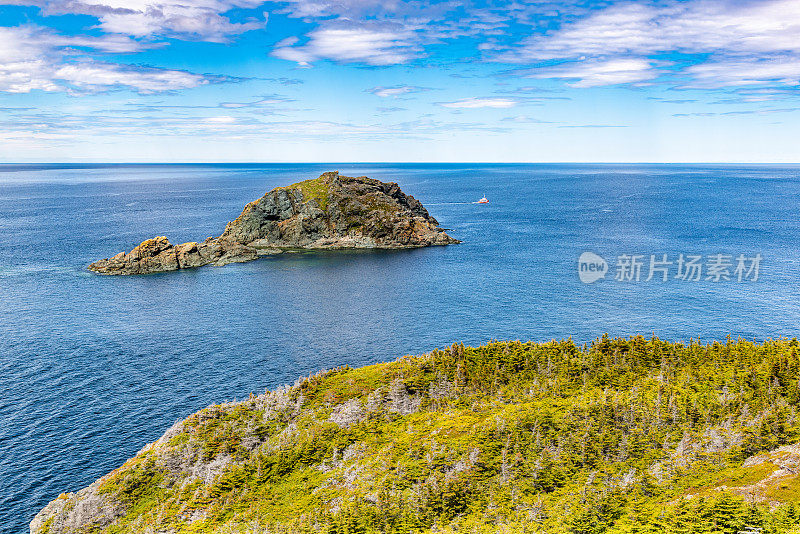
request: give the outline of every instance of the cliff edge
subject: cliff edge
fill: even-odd
[[[641,337],[612,339],[605,337],[589,346],[578,347],[569,341],[543,343],[497,342],[474,348],[456,345],[427,354],[357,369],[345,367],[317,374],[247,400],[208,407],[173,425],[161,438],[85,489],[57,497],[31,521],[31,534],[126,533],[294,534],[301,533],[523,533],[628,534],[632,532],[798,533],[800,493],[800,427],[798,420],[800,349],[797,340],[676,344]]]
[[[388,249],[411,248],[460,243],[444,232],[420,202],[413,197],[404,194],[396,183],[387,183],[365,177],[345,177],[336,172],[327,172],[317,178],[274,189],[246,206],[238,218],[228,223],[222,235],[199,242],[189,242],[174,246],[166,237],[161,236],[146,240],[128,253],[122,252],[112,257],[92,263],[88,269],[100,274],[119,275],[143,274],[196,267],[209,264],[217,265],[254,260],[260,256],[280,253],[288,249],[376,248]]]

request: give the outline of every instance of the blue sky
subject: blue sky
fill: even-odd
[[[371,161],[610,162],[800,162],[800,0],[695,0],[642,2],[586,1],[421,1],[303,0],[264,2],[257,0],[10,0],[0,0],[0,162],[195,162]]]

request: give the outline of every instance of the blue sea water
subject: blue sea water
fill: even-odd
[[[324,368],[380,362],[458,342],[477,344],[493,339],[547,340],[571,337],[581,344],[601,335],[655,334],[669,340],[794,337],[800,328],[800,167],[768,166],[588,165],[437,165],[316,164],[310,165],[0,165],[0,533],[22,533],[38,510],[62,492],[79,490],[122,463],[174,422],[207,405],[260,392]],[[137,277],[101,277],[85,271],[87,263],[131,248],[148,237],[166,234],[174,244],[219,234],[247,203],[274,187],[313,177],[328,169],[398,182],[404,191],[417,197],[462,245],[402,251],[322,252],[282,255],[248,263]],[[758,280],[645,281],[651,253],[674,260],[681,254],[763,256]],[[592,285],[578,279],[577,258],[586,250],[608,259],[610,274]],[[644,255],[641,281],[614,281],[616,259],[623,254]],[[484,194],[491,200],[486,206],[472,203]]]

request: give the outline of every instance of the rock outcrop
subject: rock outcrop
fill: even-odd
[[[391,249],[453,244],[460,242],[446,234],[418,200],[403,193],[397,183],[386,183],[365,177],[347,177],[329,171],[314,179],[272,190],[259,199],[247,205],[239,217],[227,225],[220,237],[174,245],[164,236],[146,240],[131,251],[92,263],[88,269],[101,274],[130,275],[169,271],[206,265],[222,265],[253,260],[261,256],[280,253],[292,249],[376,248]]]

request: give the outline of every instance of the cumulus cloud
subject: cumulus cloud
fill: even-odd
[[[575,87],[649,83],[668,79],[675,85],[706,88],[761,84],[786,87],[796,80],[794,63],[800,58],[800,0],[664,0],[608,2],[593,5],[579,1],[551,1],[523,2],[496,0],[481,2],[419,2],[399,0],[378,3],[361,0],[285,0],[277,11],[318,24],[310,33],[280,42],[272,54],[307,68],[319,59],[375,66],[404,64],[426,56],[432,45],[467,36],[476,38],[483,58],[522,66],[518,73],[537,78],[562,78]],[[528,26],[528,36],[520,38],[520,27]]]
[[[41,56],[46,50],[67,50],[71,48],[82,49],[90,49],[101,52],[114,53],[127,53],[139,51],[147,47],[158,46],[153,44],[145,45],[126,36],[114,35],[106,35],[98,37],[79,36],[67,36],[59,34],[47,29],[32,25],[0,27],[0,62],[5,63],[19,61],[27,61]]]
[[[418,56],[419,48],[414,44],[413,33],[395,25],[373,24],[349,24],[322,27],[309,33],[307,42],[299,46],[299,38],[289,38],[280,42],[272,53],[273,56],[295,62],[304,67],[310,66],[314,61],[326,59],[344,63],[357,63],[373,66],[385,66],[405,63]]]
[[[297,63],[301,67],[309,67],[316,61],[325,59],[343,63],[353,63],[372,66],[383,66],[405,64],[427,57],[433,47],[465,38],[475,39],[469,45],[486,55],[502,49],[505,44],[519,39],[520,29],[527,26],[535,30],[544,27],[552,27],[556,22],[574,19],[590,11],[585,0],[541,0],[522,2],[515,0],[476,0],[421,2],[417,0],[388,0],[380,2],[364,0],[282,0],[274,2],[273,12],[301,19],[305,22],[317,25],[312,31],[279,43],[272,55]]]
[[[800,57],[800,3],[796,0],[767,0],[756,2],[745,2],[733,0],[701,0],[690,2],[644,3],[625,3],[610,6],[553,31],[531,36],[495,57],[497,61],[543,65],[540,77],[576,78],[574,85],[580,87],[638,82],[655,78],[664,73],[667,64],[653,61],[654,57],[666,53],[685,54],[691,66],[681,71],[695,80],[694,85],[705,87],[719,87],[765,83],[784,85],[797,84],[797,62]],[[559,66],[549,66],[555,61],[569,62]]]
[[[605,61],[595,60],[567,63],[555,66],[529,70],[525,75],[536,78],[560,78],[577,80],[569,84],[574,87],[592,87],[606,85],[640,82],[652,79],[657,76],[657,72],[653,67],[653,62],[644,59],[630,58],[618,58]]]
[[[172,69],[161,69],[120,65],[87,58],[83,49],[93,52],[108,52],[119,53],[136,51],[144,47],[139,43],[122,36],[78,37],[65,36],[34,26],[0,27],[0,92],[27,93],[34,90],[51,91],[97,91],[125,87],[144,93],[162,92],[199,86],[211,82],[208,77]]]
[[[143,94],[171,91],[195,87],[209,83],[209,79],[203,76],[179,70],[133,67],[114,64],[95,62],[68,64],[59,67],[53,72],[52,77],[56,82],[64,82],[71,86],[92,91],[100,91],[112,88],[129,88]]]
[[[494,97],[478,98],[474,97],[451,102],[443,102],[439,103],[440,106],[450,108],[464,109],[487,108],[509,108],[515,106],[518,101],[506,98],[492,98]]]
[[[288,0],[282,3],[286,5],[282,12],[294,17],[303,18],[311,18],[335,16],[350,16],[362,14],[379,6],[377,3],[363,0],[337,0],[333,1],[325,0]],[[404,3],[393,0],[385,3],[386,8],[390,9]]]
[[[11,4],[40,6],[45,15],[77,14],[94,16],[99,20],[101,29],[109,33],[116,33],[140,37],[149,36],[163,36],[219,42],[225,42],[232,36],[264,26],[266,20],[250,20],[240,23],[234,23],[222,14],[236,8],[255,8],[262,4],[262,0],[59,0],[11,0]]]
[[[588,9],[585,0],[541,0],[522,2],[515,0],[476,0],[421,2],[417,0],[387,0],[380,2],[365,0],[284,0],[278,3],[284,6],[279,12],[308,21],[330,19],[337,19],[358,22],[374,21],[399,23],[410,29],[417,30],[423,39],[452,38],[463,36],[503,36],[514,23],[535,26],[566,17],[572,17],[586,13]]]
[[[426,47],[465,37],[484,39],[507,35],[513,23],[531,23],[537,16],[546,18],[555,13],[572,12],[574,1],[521,3],[515,0],[501,0],[453,2],[422,2],[411,0],[391,0],[380,2],[361,0],[284,0],[277,11],[319,26],[304,36],[305,45],[298,36],[278,44],[273,56],[293,61],[304,67],[310,66],[315,60],[327,59],[343,63],[354,63],[375,66],[403,64],[425,56]]]
[[[761,85],[765,83],[787,86],[795,86],[800,85],[800,56],[782,56],[765,58],[727,58],[691,66],[685,70],[692,76],[693,80],[687,83],[687,87],[704,88],[723,86],[744,86]]]
[[[800,3],[795,0],[768,0],[760,2],[705,1],[679,2],[658,6],[639,3],[631,3],[612,6],[551,33],[527,39],[521,47],[505,55],[509,61],[541,60],[585,56],[602,56],[628,54],[645,55],[676,50],[694,53],[722,51],[726,53],[768,53],[791,50],[800,52]]]

